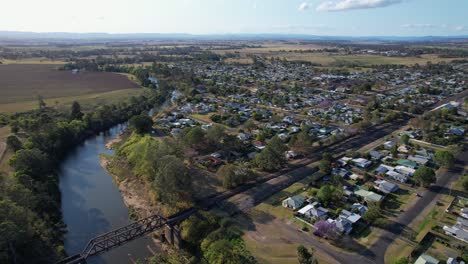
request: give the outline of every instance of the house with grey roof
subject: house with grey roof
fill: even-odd
[[[297,196],[289,197],[282,201],[282,206],[286,208],[289,208],[295,210],[299,209],[304,203],[305,199],[306,198],[300,195],[295,195]]]
[[[389,194],[387,193],[392,193],[398,190],[399,189],[398,185],[394,184],[390,182],[388,182],[384,180],[378,180],[374,182],[378,187],[379,190],[383,192]]]

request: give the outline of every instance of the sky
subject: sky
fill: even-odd
[[[0,0],[1,13],[0,18],[0,31],[67,32],[146,33],[232,34],[247,33],[301,34],[341,36],[429,36],[468,35],[468,0],[289,0],[74,0]]]

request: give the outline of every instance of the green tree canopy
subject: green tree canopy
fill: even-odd
[[[11,135],[7,137],[6,143],[8,148],[15,152],[20,149],[22,148],[22,144],[20,140],[14,135]]]
[[[436,177],[435,173],[433,169],[426,166],[422,166],[416,170],[414,174],[413,179],[422,186],[427,187],[436,181]]]
[[[400,140],[403,144],[408,145],[410,140],[410,137],[406,134],[405,134],[401,136],[400,139]]]
[[[71,109],[71,114],[70,116],[72,120],[76,119],[80,119],[82,118],[84,114],[81,112],[81,108],[80,104],[76,101],[75,100],[72,104]]]
[[[455,159],[454,155],[449,151],[443,150],[437,150],[434,157],[434,160],[438,166],[443,167],[449,167],[454,165]]]
[[[188,146],[196,148],[201,148],[205,141],[205,133],[201,128],[197,126],[198,127],[193,127],[188,129],[188,131],[184,134],[183,139],[183,140]]]
[[[129,123],[136,133],[141,134],[147,133],[151,131],[153,124],[153,120],[149,116],[145,114],[141,114],[133,117],[129,120]]]
[[[323,185],[319,190],[317,194],[317,199],[321,202],[326,206],[327,206],[332,203],[337,203],[335,202],[341,201],[343,193],[342,190],[330,185]]]
[[[47,155],[38,149],[34,148],[35,149],[22,149],[16,152],[9,161],[10,166],[12,166],[16,171],[24,173],[29,175],[36,179],[45,178],[50,171],[52,165]]]

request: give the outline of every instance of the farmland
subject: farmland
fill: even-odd
[[[82,72],[74,74],[69,71],[59,71],[56,65],[45,65],[14,64],[10,65],[0,65],[0,112],[10,112],[28,110],[36,107],[36,101],[38,96],[42,96],[50,106],[51,105],[67,103],[71,104],[72,100],[91,100],[103,102],[104,98],[112,97],[111,98],[135,95],[140,93],[139,85],[131,81],[127,76],[117,74],[101,72]]]

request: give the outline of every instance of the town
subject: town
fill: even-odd
[[[164,3],[143,0],[138,11],[131,5],[91,3],[62,10],[70,21],[50,21],[55,13],[35,5],[42,17],[20,22],[8,14],[0,21],[6,25],[20,24],[32,31],[0,31],[0,263],[102,263],[241,264],[268,263],[459,264],[468,263],[468,178],[467,165],[468,103],[468,42],[464,4],[455,0],[453,6],[429,0],[423,17],[421,1],[357,1],[339,0],[295,3],[293,8],[286,8],[286,3],[272,0],[268,7],[261,1],[220,1]],[[198,32],[193,34],[153,33],[155,28],[162,32]],[[270,9],[275,15],[259,14]],[[74,32],[58,34],[69,27]],[[18,9],[16,2],[5,6]],[[90,33],[99,30],[116,33]]]

